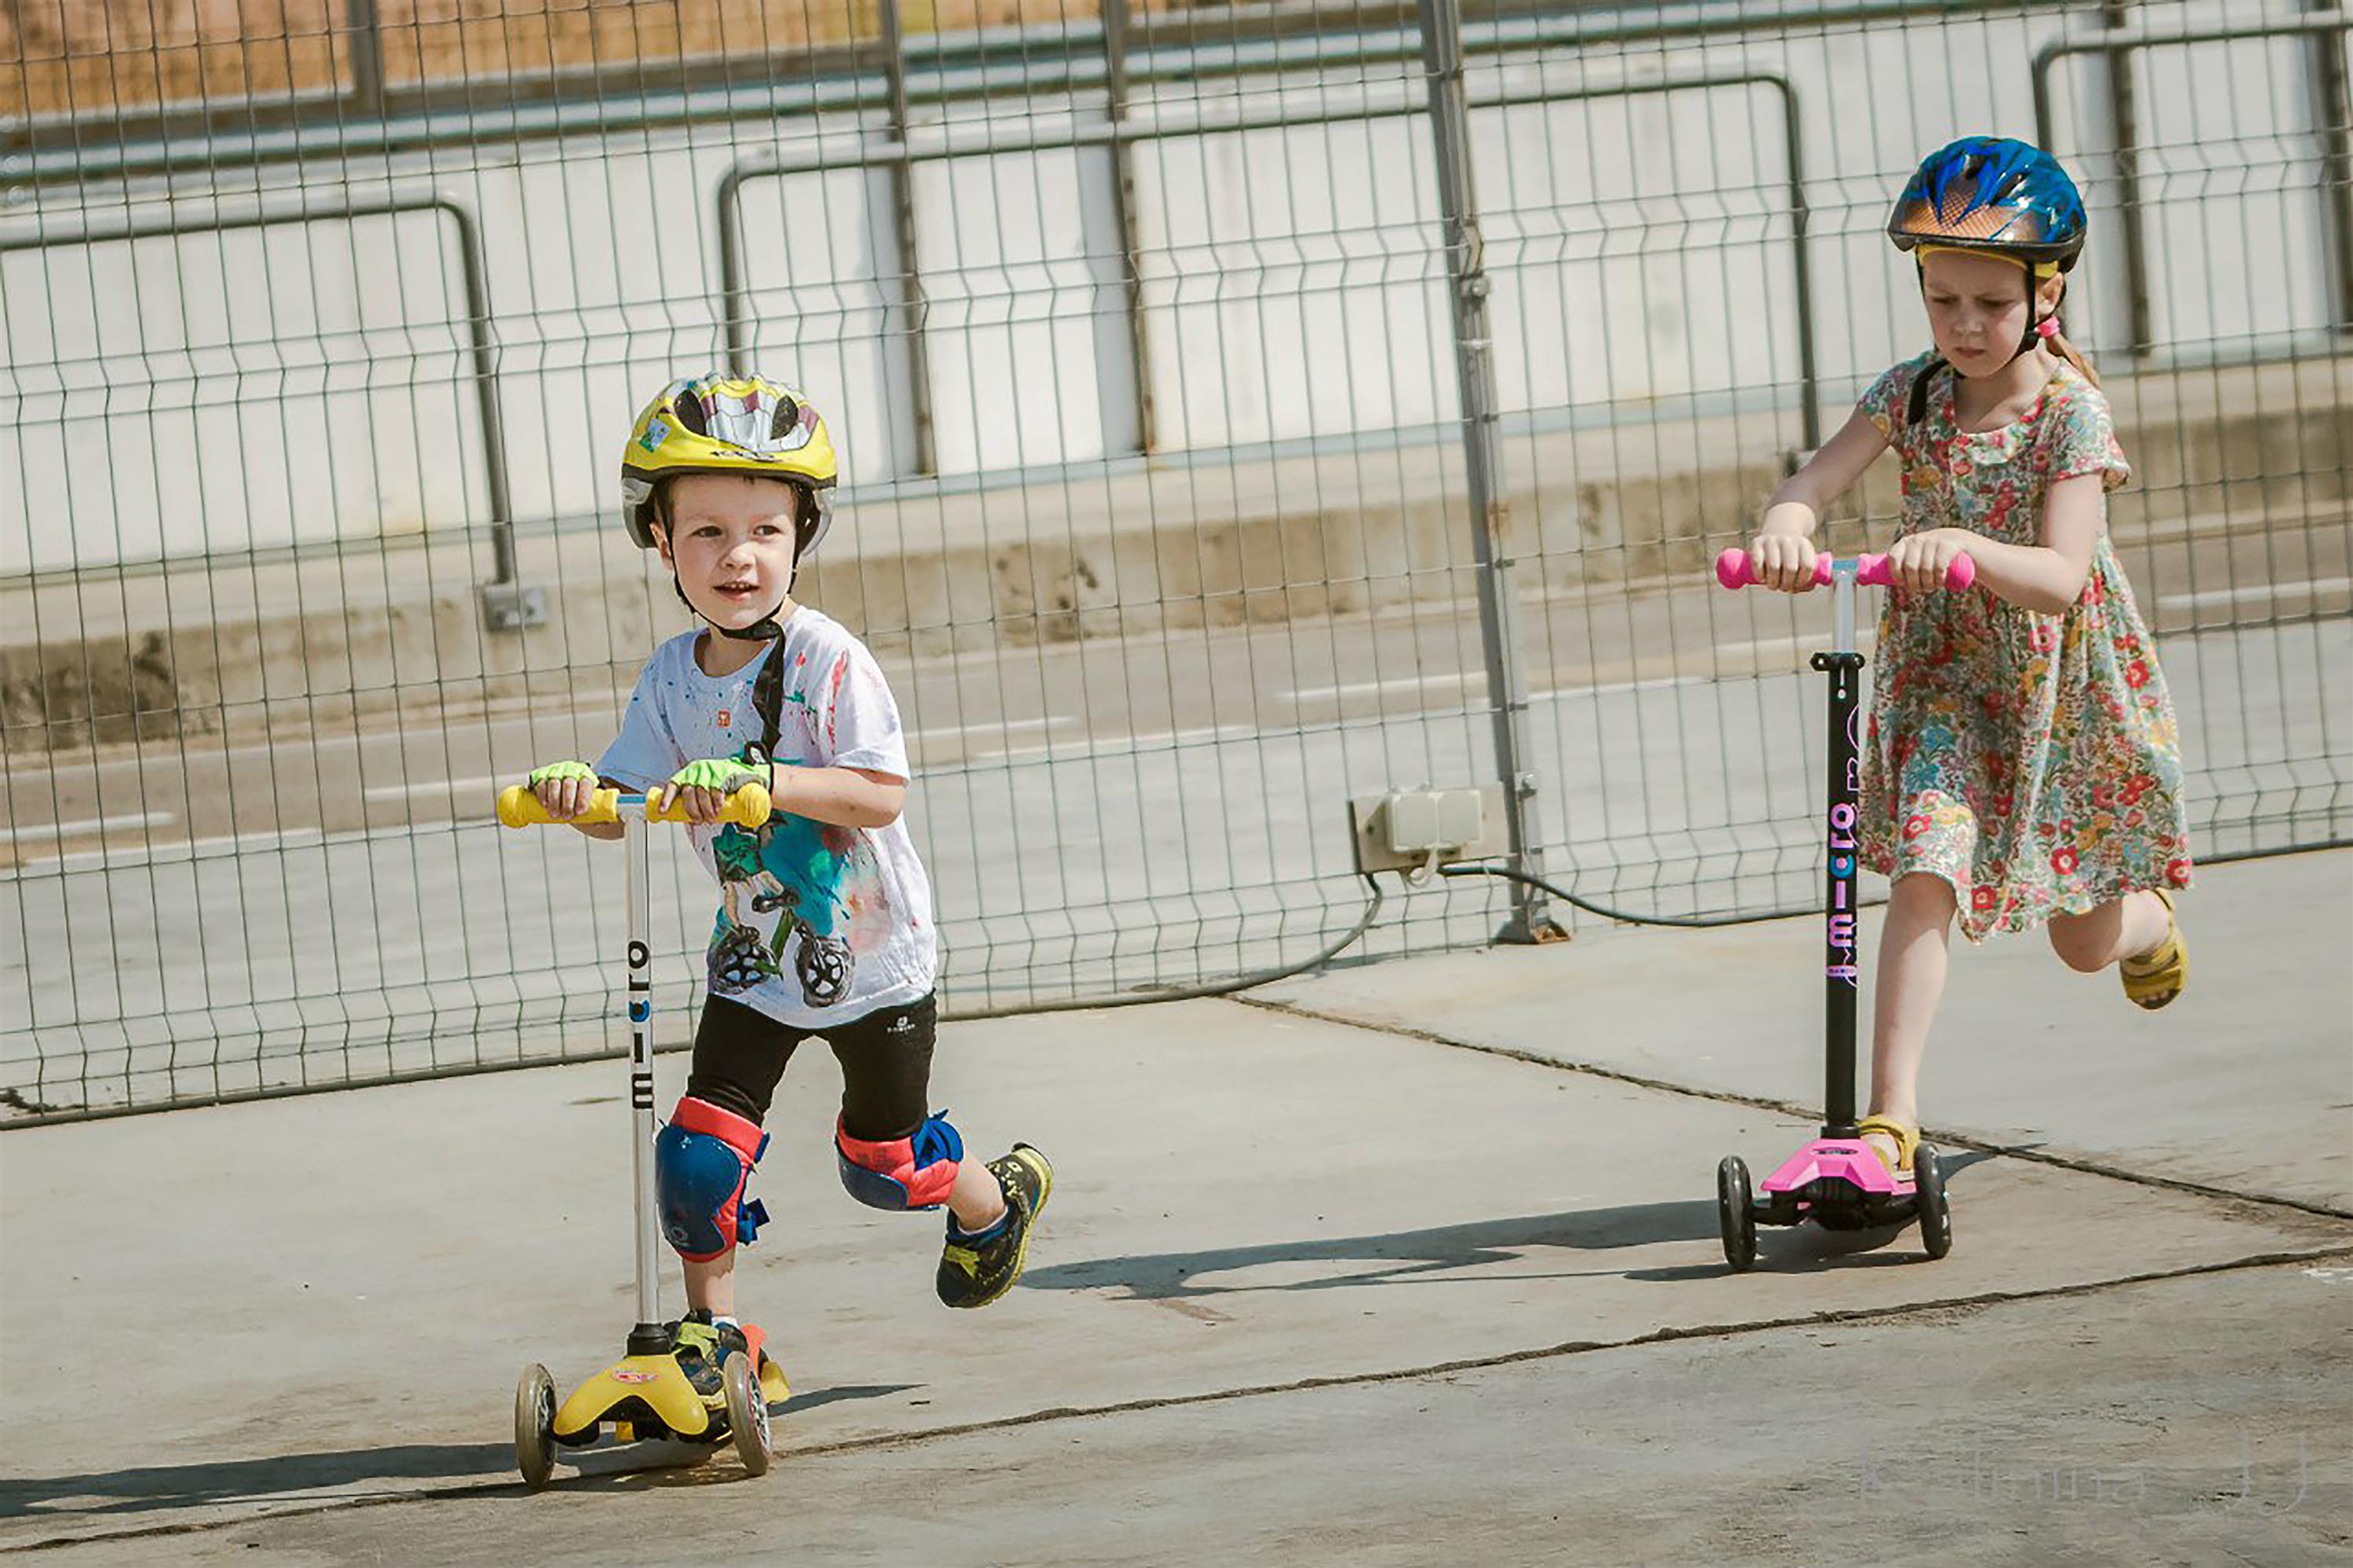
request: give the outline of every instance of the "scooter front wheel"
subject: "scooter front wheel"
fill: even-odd
[[[1923,1144],[1915,1149],[1914,1162],[1917,1214],[1924,1248],[1930,1260],[1941,1259],[1948,1254],[1953,1243],[1948,1203],[1938,1154],[1933,1148]]]
[[[1717,1173],[1717,1194],[1721,1239],[1726,1260],[1735,1272],[1746,1272],[1753,1266],[1757,1256],[1756,1227],[1752,1203],[1752,1190],[1749,1171],[1738,1156],[1727,1156],[1720,1162]]]
[[[736,1452],[748,1476],[760,1476],[769,1469],[773,1455],[771,1425],[767,1404],[750,1354],[731,1354],[723,1364],[723,1384],[729,1423]]]
[[[526,1368],[519,1380],[515,1403],[515,1445],[517,1463],[526,1488],[533,1492],[543,1489],[551,1478],[554,1456],[553,1426],[557,1406],[552,1376],[543,1366],[536,1363]]]

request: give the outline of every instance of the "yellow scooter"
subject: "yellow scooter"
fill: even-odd
[[[659,1251],[651,1148],[657,1129],[652,1062],[650,954],[648,934],[649,866],[645,827],[653,821],[686,821],[682,809],[658,813],[644,794],[605,789],[595,791],[589,810],[569,821],[623,824],[628,896],[625,1007],[629,1029],[629,1105],[634,1185],[637,1321],[627,1338],[625,1357],[579,1385],[559,1406],[552,1375],[537,1362],[524,1369],[515,1393],[515,1443],[518,1467],[528,1488],[537,1491],[549,1482],[558,1449],[595,1446],[608,1428],[617,1442],[672,1438],[715,1446],[730,1438],[746,1473],[756,1476],[769,1469],[773,1454],[769,1407],[788,1398],[787,1383],[755,1327],[744,1326],[750,1354],[729,1356],[723,1363],[723,1410],[711,1407],[676,1360],[676,1328],[659,1319],[657,1267]],[[772,802],[765,786],[747,782],[729,795],[722,820],[756,830],[768,820]],[[555,824],[527,787],[514,785],[498,797],[499,820],[510,828]]]

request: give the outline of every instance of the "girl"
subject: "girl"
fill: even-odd
[[[1899,588],[1885,599],[1863,768],[1863,861],[1893,881],[1876,976],[1872,1105],[1860,1130],[1894,1169],[1909,1169],[1917,1138],[1916,1077],[1945,978],[1953,921],[1969,939],[2044,925],[2060,959],[2085,973],[2117,965],[2127,998],[2152,1010],[2180,994],[2189,966],[2171,894],[2190,881],[2176,718],[2153,647],[2105,530],[2105,493],[2129,477],[2096,376],[2059,331],[2065,281],[2084,245],[2087,218],[2074,184],[2049,154],[2018,141],[1972,136],[1929,155],[1898,198],[1887,229],[1896,247],[1914,255],[1936,347],[1882,374],[1843,429],[1771,497],[1752,549],[1762,581],[1785,592],[1812,588],[1817,516],[1892,445],[1902,460],[1902,522],[1889,556]],[[1976,589],[1935,592],[1960,554],[1976,563]]]

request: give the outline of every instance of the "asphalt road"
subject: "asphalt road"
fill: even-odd
[[[13,866],[1,872],[0,1087],[107,1078],[97,1097],[211,1091],[317,1072],[336,1077],[409,1070],[455,1048],[494,1055],[565,1020],[597,1017],[601,949],[620,896],[619,862],[564,833],[502,834],[486,822],[492,789],[549,757],[595,754],[615,722],[609,699],[508,706],[447,720],[411,710],[294,735],[215,737],[22,758],[7,777]],[[1496,776],[1475,608],[1457,603],[1394,613],[996,651],[893,670],[920,778],[910,816],[935,885],[952,1004],[968,1008],[1176,984],[1308,957],[1357,918],[1346,800],[1401,785],[1475,783]],[[1618,909],[1662,913],[1800,906],[1812,899],[1821,699],[1801,660],[1824,634],[1828,600],[1657,586],[1567,596],[1531,607],[1523,623],[1530,751],[1547,872]],[[2208,853],[2343,834],[2353,821],[2352,622],[2344,527],[2162,544],[2126,560],[2161,636]],[[1503,885],[1483,880],[1394,900],[1370,951],[1474,941],[1492,933],[1508,905]],[[682,1000],[712,895],[687,856],[659,848],[654,920],[671,1001]]]

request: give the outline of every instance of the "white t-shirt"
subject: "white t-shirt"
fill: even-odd
[[[874,1011],[919,1001],[936,983],[936,948],[929,882],[902,820],[881,829],[847,828],[782,814],[755,833],[734,825],[689,828],[696,852],[721,884],[723,899],[708,950],[710,989],[789,1025],[815,1031],[851,1022]],[[843,626],[811,608],[797,605],[783,624],[784,635],[743,669],[723,678],[704,674],[693,656],[699,630],[663,642],[640,675],[617,736],[596,764],[597,772],[634,789],[652,790],[691,759],[738,757],[763,735],[753,688],[765,660],[786,661],[775,761],[784,765],[851,768],[911,778],[897,704],[871,652]]]

